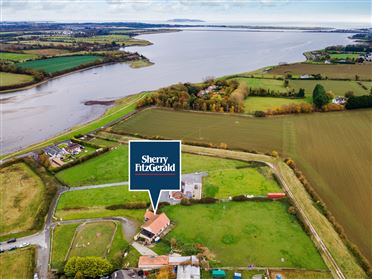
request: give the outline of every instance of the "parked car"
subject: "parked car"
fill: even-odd
[[[14,246],[8,249],[10,250],[7,251],[11,251],[17,249],[17,248],[18,247]]]
[[[9,243],[13,243],[17,241],[16,238],[11,238],[13,239],[10,239],[6,242]]]
[[[33,278],[35,279],[39,279],[38,275],[39,274],[35,273]]]
[[[31,244],[27,242],[22,243],[19,247],[21,248],[26,247],[27,247]]]
[[[0,253],[3,253],[5,251],[1,249],[0,248]]]

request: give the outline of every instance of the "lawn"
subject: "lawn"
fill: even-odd
[[[69,257],[76,256],[84,257],[85,256],[95,256],[106,257],[111,245],[112,240],[117,226],[114,222],[108,221],[100,222],[83,224],[77,228],[76,234],[70,251],[69,253]]]
[[[326,77],[329,79],[348,79],[355,80],[355,75],[358,75],[361,80],[371,80],[371,75],[372,63],[356,64],[320,64],[298,63],[294,64],[282,65],[274,67],[266,73],[272,75],[285,75],[289,73],[297,75],[310,74],[320,74],[324,77]]]
[[[370,183],[371,179],[369,166],[372,155],[371,143],[372,139],[372,134],[367,132],[372,130],[372,110],[366,110],[326,113],[317,113],[306,115],[272,117],[264,119],[230,115],[222,115],[167,111],[157,109],[143,111],[126,121],[121,122],[113,127],[114,131],[151,136],[160,136],[171,139],[179,139],[197,142],[220,144],[222,142],[227,144],[229,148],[240,148],[264,152],[279,151],[283,158],[289,156],[295,160],[310,182],[327,204],[332,213],[342,225],[350,238],[360,247],[368,258],[372,260],[372,244],[369,237],[372,230],[372,205],[370,201],[371,191]]]
[[[271,192],[282,192],[282,190],[273,178],[269,167],[262,167],[260,168],[251,168],[231,169],[217,170],[208,173],[208,176],[203,178],[203,196],[207,197],[224,198],[240,195],[265,195]]]
[[[16,64],[18,67],[25,68],[30,68],[38,70],[42,70],[50,74],[54,74],[59,72],[72,69],[82,65],[91,63],[103,58],[95,55],[77,55],[75,56],[64,56],[45,59],[35,60]]]
[[[276,279],[276,275],[278,275],[278,274],[282,276],[282,279],[332,279],[333,277],[330,272],[326,272],[306,271],[293,270],[291,271],[271,271],[270,274],[270,279]]]
[[[76,228],[80,225],[78,224],[67,224],[65,225],[60,225],[56,226],[53,232],[52,252],[51,259],[51,265],[52,269],[56,269],[60,272],[62,272],[64,267],[65,262],[65,258],[68,252],[74,236]]]
[[[34,59],[38,57],[39,56],[34,54],[18,53],[4,52],[0,52],[0,60],[6,60],[10,61],[19,62],[27,60]]]
[[[42,180],[24,163],[16,163],[0,169],[0,179],[1,183],[0,192],[0,198],[1,202],[0,211],[1,220],[0,225],[0,237],[11,234],[25,232],[32,229],[35,219],[40,207],[42,206],[44,193],[45,189]]]
[[[176,238],[178,245],[199,243],[208,248],[218,264],[225,266],[247,266],[251,264],[259,266],[293,267],[315,269],[327,269],[311,240],[302,229],[295,217],[287,213],[287,204],[283,202],[230,202],[207,205],[181,206],[169,206],[163,209],[172,221],[176,224],[174,228],[165,238]]]
[[[264,275],[265,272],[263,271],[246,271],[248,270],[240,271],[237,270],[233,271],[229,270],[225,270],[226,275],[226,279],[234,279],[234,272],[238,272],[241,273],[243,279],[248,279],[252,278],[252,276],[259,274]],[[213,279],[211,272],[212,271],[207,271],[202,269],[201,272],[201,278],[204,279]],[[284,277],[283,279],[285,279]]]
[[[266,111],[270,109],[274,109],[280,107],[284,105],[295,104],[307,103],[309,99],[310,98],[302,99],[278,98],[279,97],[257,97],[253,96],[251,97],[247,97],[244,101],[244,112],[249,113],[253,113],[256,111]]]
[[[35,264],[35,249],[32,247],[28,247],[30,248],[18,249],[13,251],[7,252],[0,254],[0,278],[13,279],[32,279],[34,274]]]
[[[33,76],[25,74],[19,74],[3,72],[0,72],[0,86],[7,86],[18,85],[26,83],[33,81]]]

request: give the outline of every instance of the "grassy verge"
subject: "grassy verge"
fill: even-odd
[[[80,225],[78,224],[67,224],[65,225],[60,225],[55,228],[53,232],[52,252],[51,263],[51,268],[62,272],[64,267],[65,262],[65,258],[69,250],[69,248],[72,243],[76,228]]]
[[[88,218],[114,217],[119,216],[126,217],[143,223],[143,217],[146,209],[125,209],[109,210],[102,207],[92,207],[94,208],[82,209],[68,210],[66,211],[60,210],[56,212],[56,217],[63,220],[74,220]]]

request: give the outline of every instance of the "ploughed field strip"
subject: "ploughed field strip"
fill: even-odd
[[[150,109],[140,112],[132,117],[113,126],[111,132],[126,134],[136,134],[148,137],[159,137],[171,139],[181,139],[185,141],[217,144],[225,143],[230,148],[234,148],[264,152],[279,151],[282,157],[288,156],[292,157],[328,206],[333,214],[345,229],[351,240],[358,244],[369,259],[371,258],[372,244],[369,240],[369,233],[372,229],[372,206],[368,199],[370,195],[366,194],[370,189],[370,175],[367,167],[370,163],[372,152],[369,144],[372,140],[372,135],[364,131],[372,129],[372,110],[366,110],[326,113],[316,113],[305,115],[275,117],[264,119],[247,117],[235,115],[221,115],[171,111],[156,109]]]
[[[72,69],[79,66],[90,63],[95,62],[102,57],[95,55],[77,55],[75,56],[69,56],[57,57],[45,59],[35,60],[19,63],[17,65],[18,67],[25,68],[29,68],[38,70],[42,70],[50,74],[52,74],[63,71],[67,70]]]

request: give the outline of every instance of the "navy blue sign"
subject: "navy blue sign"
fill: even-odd
[[[155,213],[159,201],[159,197],[162,190],[180,190],[181,186],[181,141],[155,141],[131,140],[129,143],[129,191],[149,191],[152,205]]]

